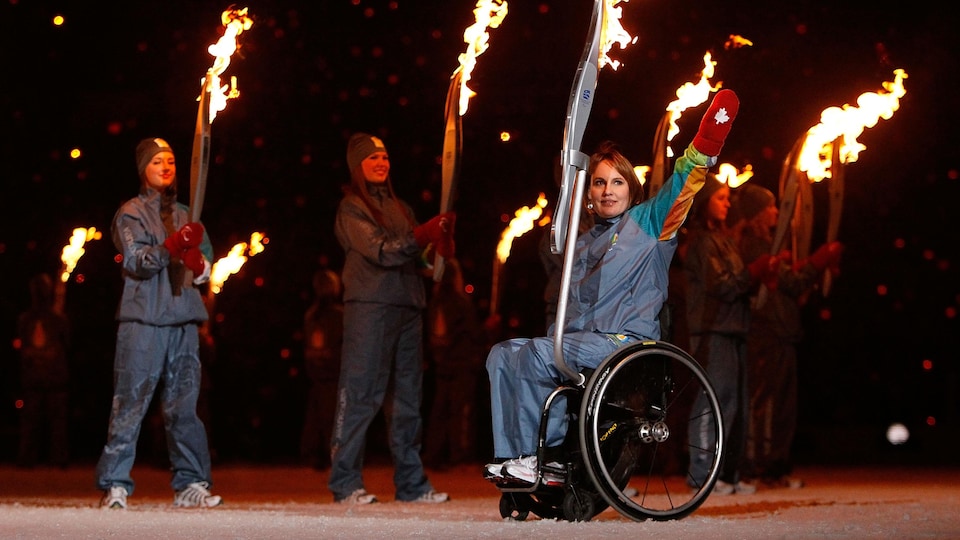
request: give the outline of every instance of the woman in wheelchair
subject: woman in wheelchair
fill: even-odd
[[[578,372],[594,369],[615,350],[639,340],[660,340],[659,314],[667,296],[669,266],[677,246],[677,233],[686,218],[696,192],[703,186],[709,168],[714,166],[740,106],[736,94],[728,89],[719,91],[701,121],[698,132],[682,156],[677,159],[671,176],[654,196],[644,201],[643,187],[628,160],[613,143],[604,142],[590,158],[587,171],[589,183],[584,202],[586,211],[592,213],[596,224],[577,238],[571,274],[567,313],[563,323],[562,353],[568,367]],[[490,380],[494,460],[483,469],[484,477],[501,485],[538,481],[538,471],[544,484],[561,484],[566,476],[561,463],[545,457],[546,466],[538,468],[537,457],[541,414],[546,399],[566,378],[553,361],[555,322],[544,337],[510,339],[494,345],[485,362]],[[551,414],[548,421],[543,456],[552,456],[550,449],[561,447],[568,431],[566,414]]]

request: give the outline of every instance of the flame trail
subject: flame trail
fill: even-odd
[[[493,280],[491,291],[490,314],[497,313],[499,298],[499,280],[502,266],[509,257],[513,240],[533,229],[537,221],[541,217],[543,210],[549,203],[544,194],[540,192],[536,206],[530,207],[525,206],[515,211],[515,215],[501,235],[501,239],[497,247],[492,276]]]
[[[831,177],[832,155],[832,147],[835,141],[840,141],[839,158],[842,164],[855,162],[858,158],[859,152],[867,148],[856,140],[865,129],[874,127],[880,119],[890,119],[899,107],[899,99],[905,95],[903,80],[907,78],[907,73],[902,69],[896,69],[894,81],[882,83],[884,89],[877,93],[869,92],[861,94],[857,100],[857,107],[846,104],[841,107],[830,107],[822,111],[820,123],[810,128],[806,134],[806,138],[797,161],[799,170],[805,172],[809,181],[816,182]]]
[[[60,281],[66,283],[79,260],[85,252],[84,246],[85,242],[93,240],[99,240],[102,236],[101,232],[92,227],[90,228],[75,228],[68,244],[62,248],[61,258],[62,266],[60,276]]]
[[[498,28],[508,13],[508,5],[506,1],[500,0],[478,0],[474,12],[476,22],[464,30],[464,41],[467,45],[466,51],[459,56],[460,65],[454,73],[460,72],[459,116],[463,116],[468,108],[469,99],[477,94],[467,86],[477,61],[477,57],[487,50],[489,37],[488,28]]]
[[[222,290],[223,285],[230,275],[236,274],[241,268],[248,258],[263,252],[265,248],[264,244],[269,243],[269,239],[259,232],[251,233],[250,243],[241,242],[234,245],[227,256],[221,258],[212,265],[210,279],[210,291],[214,294],[219,294]]]

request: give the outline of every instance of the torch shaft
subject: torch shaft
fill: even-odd
[[[459,105],[461,89],[462,73],[459,69],[451,79],[445,103],[445,132],[441,167],[442,177],[442,186],[440,212],[445,213],[452,209],[455,198],[459,171],[460,157],[462,152],[461,119],[459,112]],[[433,280],[438,283],[442,278],[445,266],[443,257],[438,254],[435,258]]]
[[[199,221],[204,202],[210,153],[210,133],[211,129],[210,114],[210,105],[213,76],[212,71],[208,70],[203,82],[201,92],[192,150],[190,181],[190,190],[189,213],[191,222]]]

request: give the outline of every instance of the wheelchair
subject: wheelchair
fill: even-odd
[[[587,521],[608,508],[636,521],[681,519],[693,513],[706,499],[716,482],[723,453],[723,425],[718,400],[704,369],[682,349],[664,341],[643,341],[625,346],[611,354],[592,373],[585,373],[585,385],[563,384],[553,391],[544,403],[539,432],[537,480],[532,484],[496,484],[501,493],[499,509],[502,518],[523,521],[532,513],[542,518]],[[568,433],[560,448],[544,448],[547,420],[561,395],[565,397]],[[698,459],[707,465],[707,478],[697,481],[687,474],[688,459]],[[564,475],[563,485],[549,485],[542,480],[545,469],[552,461],[563,464],[562,468],[550,469],[552,475]],[[687,442],[690,429],[707,433],[708,446],[694,447]]]
[[[586,522],[608,508],[636,521],[682,519],[697,510],[711,492],[718,478],[724,449],[723,422],[717,395],[704,368],[682,349],[666,341],[642,341],[628,344],[613,352],[591,371],[579,373],[567,366],[562,351],[563,328],[557,324],[554,337],[554,362],[566,380],[546,398],[541,414],[537,454],[538,470],[534,484],[511,484],[501,480],[496,484],[501,493],[500,517],[522,521],[532,512],[542,518]],[[565,320],[580,210],[589,158],[568,141],[562,154],[563,180],[552,224],[551,251],[565,254],[556,320]],[[569,425],[564,442],[557,448],[545,448],[547,422],[551,413],[561,411]],[[669,310],[661,315],[663,335],[669,336]],[[562,475],[562,485],[544,482],[545,467],[551,478]],[[688,473],[690,462],[697,463],[697,478]],[[690,444],[692,432],[698,434],[699,445]],[[602,4],[598,1],[595,6],[598,14]],[[563,467],[549,467],[556,462]],[[567,137],[576,136],[568,130]]]

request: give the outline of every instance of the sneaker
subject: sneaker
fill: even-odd
[[[536,456],[532,455],[509,460],[503,463],[503,476],[519,480],[532,484],[536,482],[538,470],[538,462]],[[563,485],[565,482],[564,473],[565,467],[561,464],[557,462],[550,462],[545,467],[556,469],[562,472],[557,472],[544,469],[542,472],[543,483],[547,485]]]
[[[804,483],[802,479],[795,477],[785,475],[777,478],[764,479],[763,482],[766,486],[773,488],[781,488],[798,489],[803,487]]]
[[[217,506],[222,503],[222,498],[217,495],[212,495],[208,489],[209,484],[206,482],[195,482],[190,484],[184,489],[176,492],[173,503],[174,507],[185,508],[208,508]]]
[[[718,479],[713,490],[713,494],[720,495],[730,495],[735,493],[738,494],[747,495],[755,493],[757,489],[755,484],[740,481],[735,484],[728,483]]]
[[[504,463],[500,462],[496,463],[489,463],[484,466],[484,471],[483,475],[485,479],[495,481],[503,478],[503,467]]]
[[[364,488],[358,488],[349,495],[343,498],[336,500],[336,503],[358,505],[364,505],[378,502],[376,496],[367,492]]]
[[[431,489],[415,499],[404,502],[421,503],[441,503],[449,501],[449,494],[442,492],[437,492]]]
[[[127,500],[128,492],[123,486],[113,486],[104,492],[104,495],[100,502],[100,507],[104,509],[108,509],[125,510],[127,507]]]

